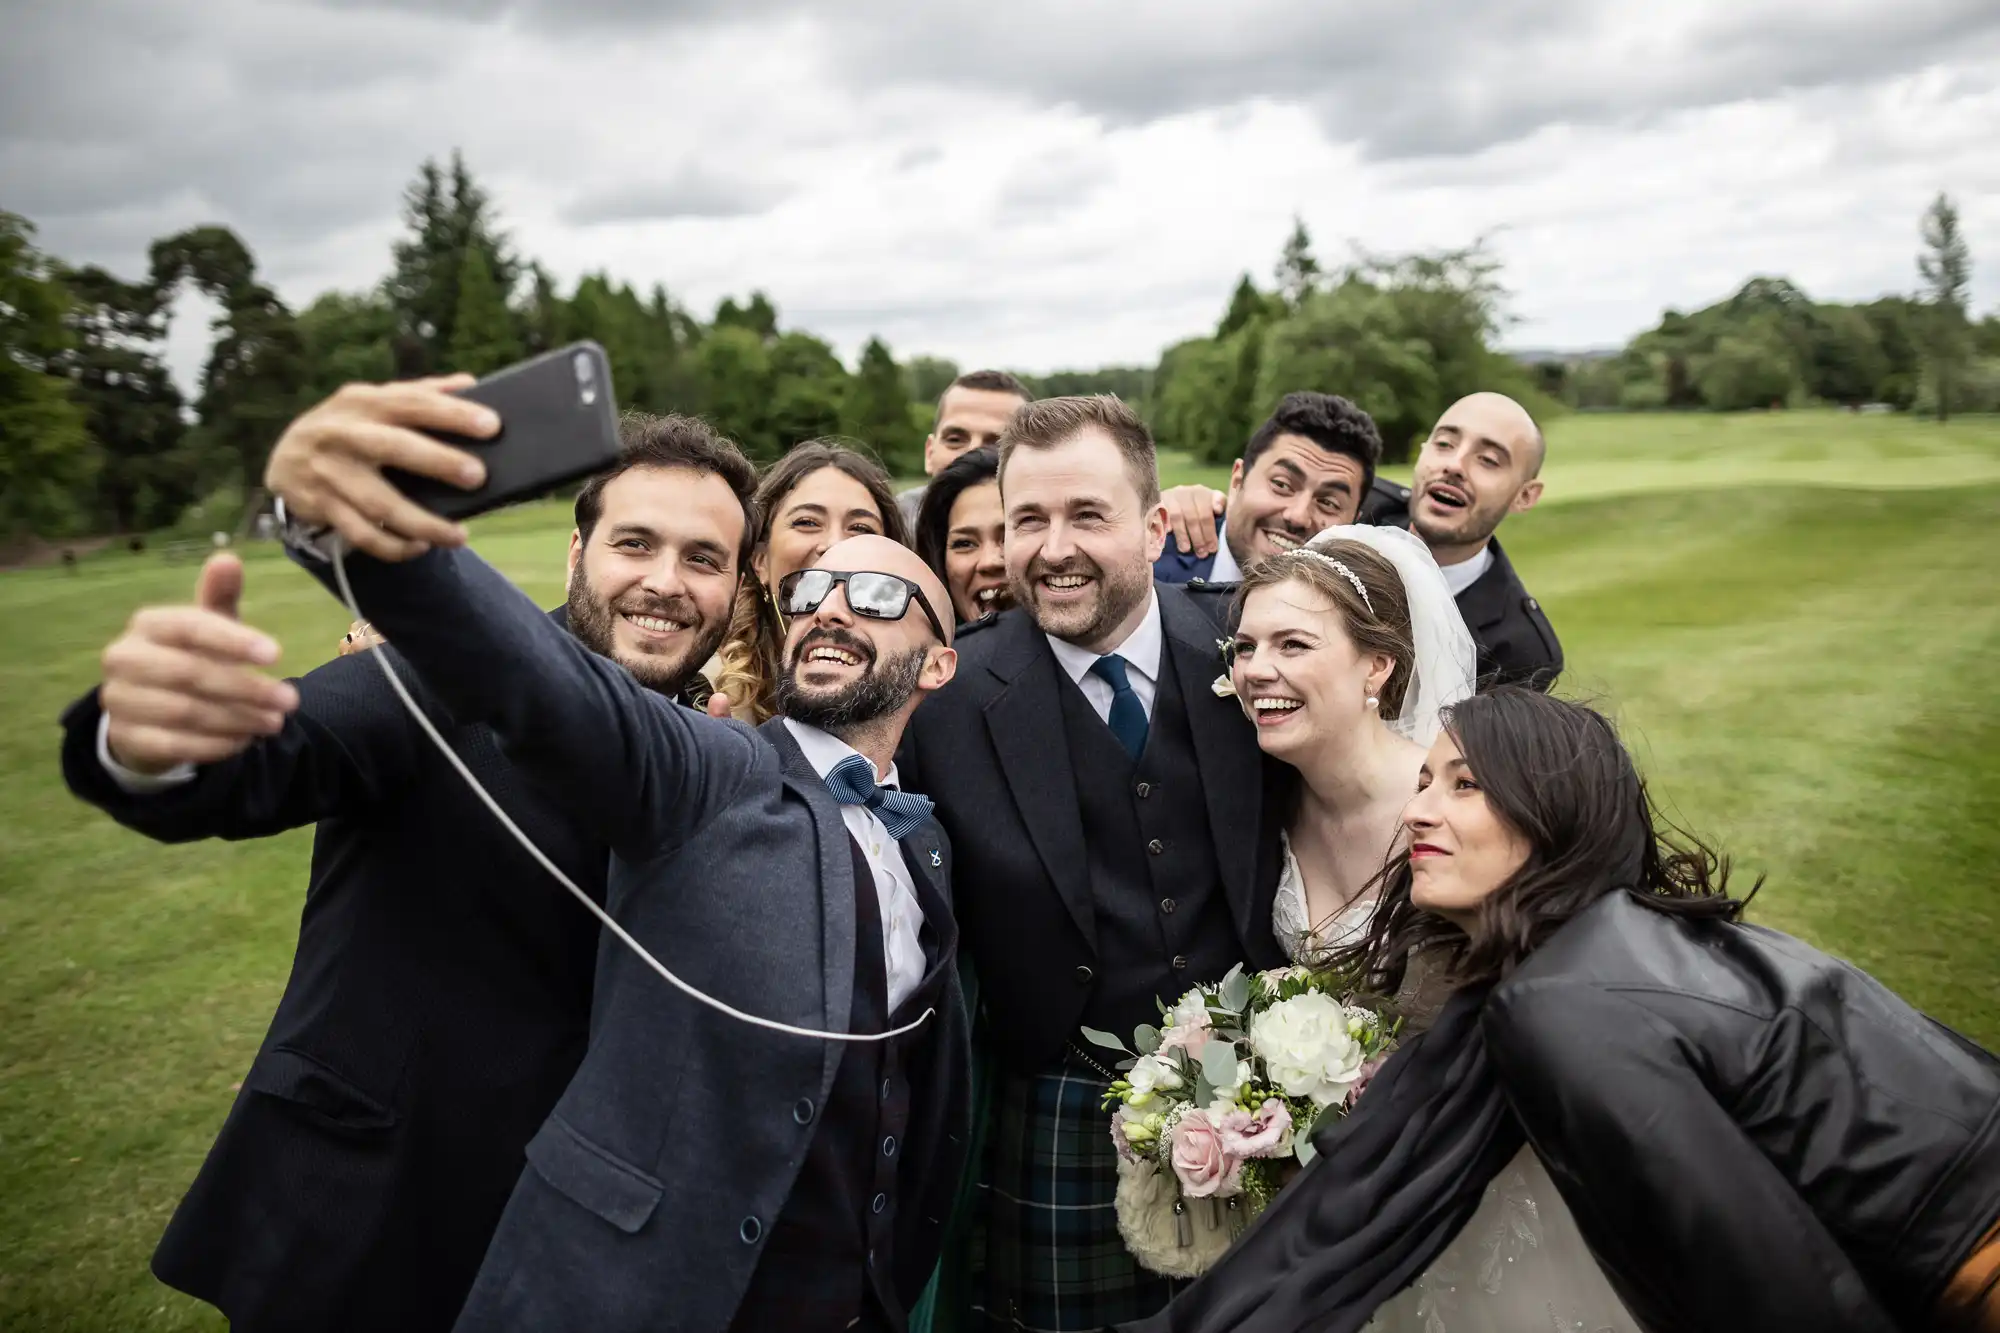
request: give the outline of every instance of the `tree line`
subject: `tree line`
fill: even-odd
[[[917,472],[934,402],[960,367],[924,354],[899,363],[881,338],[869,339],[851,372],[825,340],[782,323],[763,292],[725,299],[703,320],[657,283],[644,292],[603,272],[583,276],[565,296],[549,271],[514,248],[490,198],[457,154],[447,162],[426,161],[406,191],[387,276],[370,290],[326,293],[295,313],[259,278],[252,250],[227,227],[201,226],[154,242],[146,275],[129,281],[96,266],[72,267],[38,249],[28,220],[0,210],[0,548],[35,538],[158,530],[194,512],[205,528],[225,526],[255,492],[266,454],[287,419],[343,383],[465,371],[481,375],[534,353],[587,337],[605,346],[622,404],[705,416],[763,463],[804,439],[839,434],[863,441],[898,475]],[[1390,459],[1403,458],[1450,400],[1478,388],[1509,392],[1540,412],[1578,408],[1745,408],[1816,401],[1949,411],[2000,410],[2000,315],[1973,324],[1967,313],[1970,261],[1951,202],[1941,196],[1924,219],[1923,292],[1852,306],[1815,303],[1784,278],[1755,278],[1729,299],[1687,316],[1673,311],[1615,355],[1525,363],[1496,348],[1507,321],[1498,262],[1485,246],[1395,257],[1356,251],[1345,264],[1323,268],[1298,220],[1265,288],[1243,275],[1211,333],[1172,344],[1155,364],[1023,376],[1038,394],[1113,392],[1143,409],[1164,446],[1226,463],[1285,391],[1341,392],[1376,417]],[[178,293],[200,290],[219,308],[194,402],[184,402],[162,360],[167,320]]]

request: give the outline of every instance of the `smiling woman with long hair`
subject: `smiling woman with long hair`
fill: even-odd
[[[1432,1027],[1390,1058],[1348,1116],[1314,1137],[1318,1156],[1207,1275],[1143,1330],[1262,1333],[1559,1328],[1837,1332],[2000,1328],[2000,1059],[1913,1009],[1868,976],[1781,933],[1744,923],[1723,858],[1661,820],[1611,722],[1590,708],[1510,686],[1451,706],[1405,815],[1410,848],[1392,863],[1367,933],[1332,960],[1381,991],[1393,988],[1413,949],[1438,956],[1457,988]]]

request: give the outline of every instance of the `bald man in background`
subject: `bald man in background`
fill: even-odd
[[[1533,508],[1544,490],[1539,474],[1546,452],[1545,438],[1530,414],[1517,401],[1496,392],[1476,392],[1453,403],[1438,420],[1420,450],[1410,488],[1378,479],[1363,507],[1363,521],[1405,526],[1426,543],[1441,569],[1477,645],[1480,682],[1521,684],[1548,691],[1564,667],[1561,645],[1537,599],[1529,594],[1494,535],[1506,516]]]

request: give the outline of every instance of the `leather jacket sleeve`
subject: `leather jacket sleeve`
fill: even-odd
[[[1520,980],[1495,992],[1482,1026],[1494,1066],[1530,1142],[1557,1184],[1587,1242],[1633,1314],[1648,1330],[1699,1330],[1715,1333],[1887,1333],[1896,1328],[1842,1249],[1797,1191],[1742,1131],[1703,1080],[1704,1055],[1650,1009],[1601,986],[1556,978]]]

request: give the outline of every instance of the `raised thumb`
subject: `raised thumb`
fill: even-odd
[[[211,556],[204,564],[198,581],[196,599],[201,609],[225,616],[233,620],[239,618],[239,605],[243,589],[244,573],[240,559],[234,554],[220,553]]]

